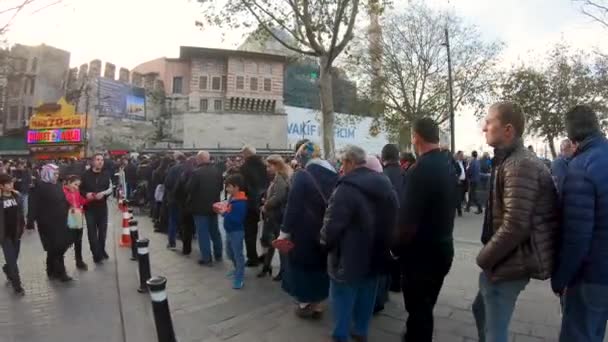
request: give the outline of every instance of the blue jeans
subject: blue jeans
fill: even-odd
[[[171,247],[176,247],[176,240],[178,225],[179,224],[180,210],[178,206],[174,204],[169,204],[168,231],[168,242]]]
[[[20,250],[20,240],[14,240],[7,238],[2,244],[2,248],[6,264],[3,266],[3,270],[6,274],[7,278],[13,286],[20,286],[21,283],[18,266],[17,262]]]
[[[519,280],[509,281],[490,282],[486,275],[482,272],[479,278],[479,292],[473,304],[473,312],[477,325],[479,336],[479,342],[509,342],[509,326],[518,296],[525,288],[529,282],[528,278]]]
[[[604,339],[608,317],[608,286],[604,285],[584,283],[580,283],[569,289],[565,296],[565,301],[560,338],[560,342],[567,342],[571,341],[582,342],[602,342]]]
[[[353,325],[352,334],[361,337],[367,337],[370,323],[373,313],[378,285],[378,277],[373,277],[354,282],[338,282],[332,279],[330,281],[330,300],[334,321],[334,327],[332,337],[337,341],[344,342],[348,341],[351,331],[351,325]]]
[[[219,230],[217,215],[208,216],[198,215],[194,215],[194,222],[196,227],[198,243],[201,256],[201,261],[206,262],[212,261],[211,250],[211,242],[213,242],[213,253],[216,260],[221,259],[223,254],[221,236]]]
[[[234,277],[235,283],[242,282],[244,278],[245,266],[245,259],[243,251],[244,239],[244,231],[235,231],[233,232],[226,232],[226,247],[228,258],[233,262],[235,270]]]

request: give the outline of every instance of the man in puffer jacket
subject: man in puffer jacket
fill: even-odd
[[[491,106],[483,130],[486,136],[487,143],[495,149],[495,156],[492,168],[490,196],[483,227],[482,241],[484,245],[477,258],[477,263],[483,271],[480,275],[479,284],[479,293],[473,305],[473,310],[479,333],[479,340],[491,342],[509,342],[508,328],[518,296],[532,278],[545,280],[552,274],[559,230],[556,190],[550,173],[541,160],[525,148],[522,141],[525,123],[525,117],[519,106],[513,103],[501,102]]]
[[[608,172],[608,141],[601,131],[597,115],[588,106],[577,106],[565,115],[565,124],[569,138],[578,146],[570,162],[564,179],[562,196],[563,200],[561,246],[558,264],[552,279],[553,290],[564,298],[565,305],[561,331],[560,341],[593,342],[603,342],[608,318]]]

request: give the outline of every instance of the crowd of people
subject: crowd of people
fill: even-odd
[[[485,217],[480,231],[482,246],[476,261],[481,270],[478,281],[479,291],[472,308],[481,341],[508,342],[509,326],[517,298],[532,279],[551,280],[552,289],[563,301],[562,342],[603,341],[608,311],[608,215],[604,205],[608,205],[608,142],[603,134],[596,114],[587,106],[577,106],[563,116],[569,139],[561,143],[561,154],[549,167],[524,145],[525,115],[515,103],[502,102],[491,105],[483,127],[487,144],[494,148],[494,157],[473,151],[468,159],[461,151],[454,154],[439,145],[439,127],[431,118],[418,119],[412,126],[414,154],[401,153],[396,145],[386,145],[377,157],[352,144],[343,148],[334,162],[323,160],[320,147],[311,141],[300,141],[292,156],[272,155],[262,159],[250,145],[243,148],[241,156],[214,160],[206,150],[189,157],[179,151],[171,155],[141,156],[136,160],[125,158],[116,163],[96,154],[88,166],[74,162],[61,166],[46,164],[38,171],[21,162],[0,175],[0,189],[4,203],[0,225],[0,238],[6,261],[3,269],[16,292],[23,294],[17,263],[20,237],[24,227],[33,228],[36,223],[47,257],[48,278],[70,281],[63,261],[66,250],[74,244],[77,268],[88,268],[81,255],[84,221],[94,263],[101,263],[108,258],[105,247],[108,215],[107,198],[112,192],[114,172],[124,172],[128,196],[137,204],[148,206],[157,231],[167,233],[167,248],[176,250],[181,239],[183,255],[190,255],[195,236],[200,250],[198,264],[211,268],[227,256],[234,267],[227,275],[234,290],[245,287],[245,268],[256,268],[258,278],[272,277],[295,300],[294,311],[299,318],[315,320],[323,316],[328,302],[334,317],[330,341],[366,341],[373,314],[383,310],[391,292],[401,292],[408,315],[403,341],[422,342],[433,341],[433,310],[454,258],[454,218],[473,207]],[[273,270],[276,250],[280,267]],[[222,241],[221,222],[225,233]]]

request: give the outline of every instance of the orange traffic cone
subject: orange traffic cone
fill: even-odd
[[[123,204],[122,217],[122,229],[121,238],[119,243],[120,247],[131,247],[131,243],[132,243],[130,235],[130,230],[129,221],[132,217],[127,208]]]

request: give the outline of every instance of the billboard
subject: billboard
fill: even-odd
[[[82,142],[82,136],[80,128],[73,128],[71,129],[58,129],[36,130],[29,130],[27,134],[27,144],[49,144],[72,143],[78,143]]]
[[[84,127],[86,123],[84,115],[72,115],[50,116],[34,115],[30,120],[29,124],[29,128],[34,130],[39,129],[71,128],[80,128]]]
[[[129,84],[109,79],[99,77],[97,80],[98,94],[97,92],[98,101],[97,105],[99,116],[107,116],[119,118],[126,118],[140,120],[145,120],[146,116],[145,95],[145,91],[143,88],[135,87]]]

